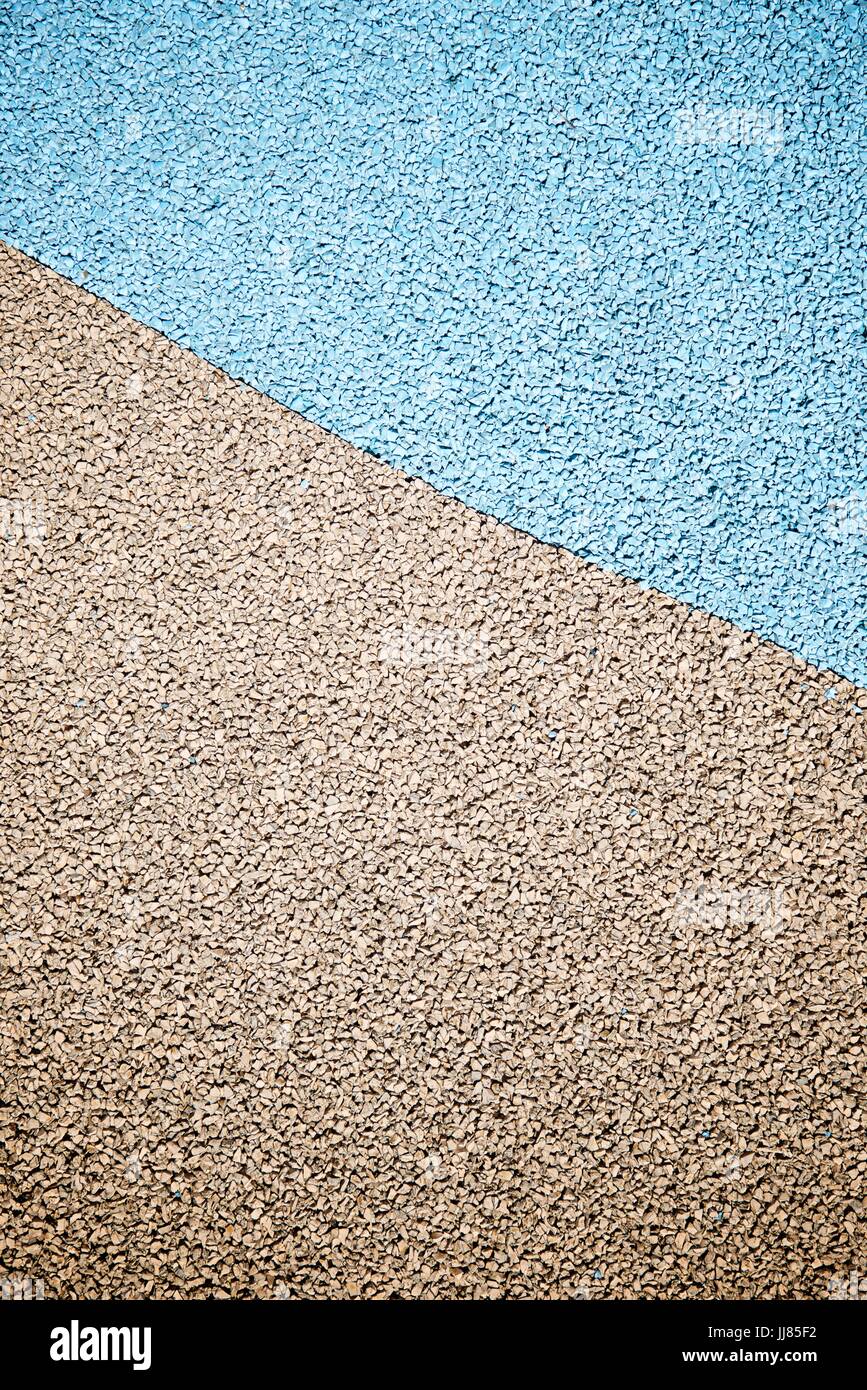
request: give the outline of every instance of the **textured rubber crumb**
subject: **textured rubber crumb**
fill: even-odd
[[[739,1],[501,0],[481,13],[476,0],[237,0],[161,0],[157,6],[114,0],[109,10],[62,0],[17,0],[0,8],[0,236],[246,382],[472,507],[771,639],[809,660],[867,685],[867,465],[864,448],[867,137],[862,104],[867,12],[853,0],[751,5]]]
[[[863,1067],[865,693],[749,635],[483,517],[359,452],[8,249],[1,254],[4,538],[5,1010],[11,1021],[0,1079],[9,1174],[0,1262],[11,1277],[43,1279],[46,1297],[825,1297],[864,1265],[859,1075]]]

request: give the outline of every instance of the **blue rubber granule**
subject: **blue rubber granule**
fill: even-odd
[[[864,289],[867,155],[863,85],[866,12],[854,3],[594,3],[511,0],[486,8],[460,0],[151,3],[12,0],[0,6],[0,236],[294,409],[478,509],[772,639],[818,665],[867,685],[867,467],[861,431],[867,335]]]

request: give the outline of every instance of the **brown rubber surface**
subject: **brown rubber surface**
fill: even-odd
[[[46,1297],[364,1296],[443,1297],[828,1297],[832,1282],[864,1269],[860,1087],[863,1070],[865,739],[867,694],[731,627],[481,517],[345,445],[13,251],[0,253],[4,508],[5,853],[3,1126],[9,1169],[0,1264],[10,1275],[43,1279]]]

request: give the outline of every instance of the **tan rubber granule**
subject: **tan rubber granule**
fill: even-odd
[[[867,694],[731,627],[483,518],[332,437],[8,248],[2,252],[5,861],[3,1126],[8,1168],[0,1264],[9,1276],[44,1280],[45,1297],[827,1297],[865,1266],[860,1085],[863,1076],[865,745]]]

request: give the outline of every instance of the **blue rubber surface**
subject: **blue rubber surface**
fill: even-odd
[[[479,509],[755,630],[812,660],[867,685],[867,466],[860,425],[865,393],[867,164],[863,78],[867,15],[855,3],[538,3],[356,3],[15,3],[0,4],[0,235],[260,389]]]

